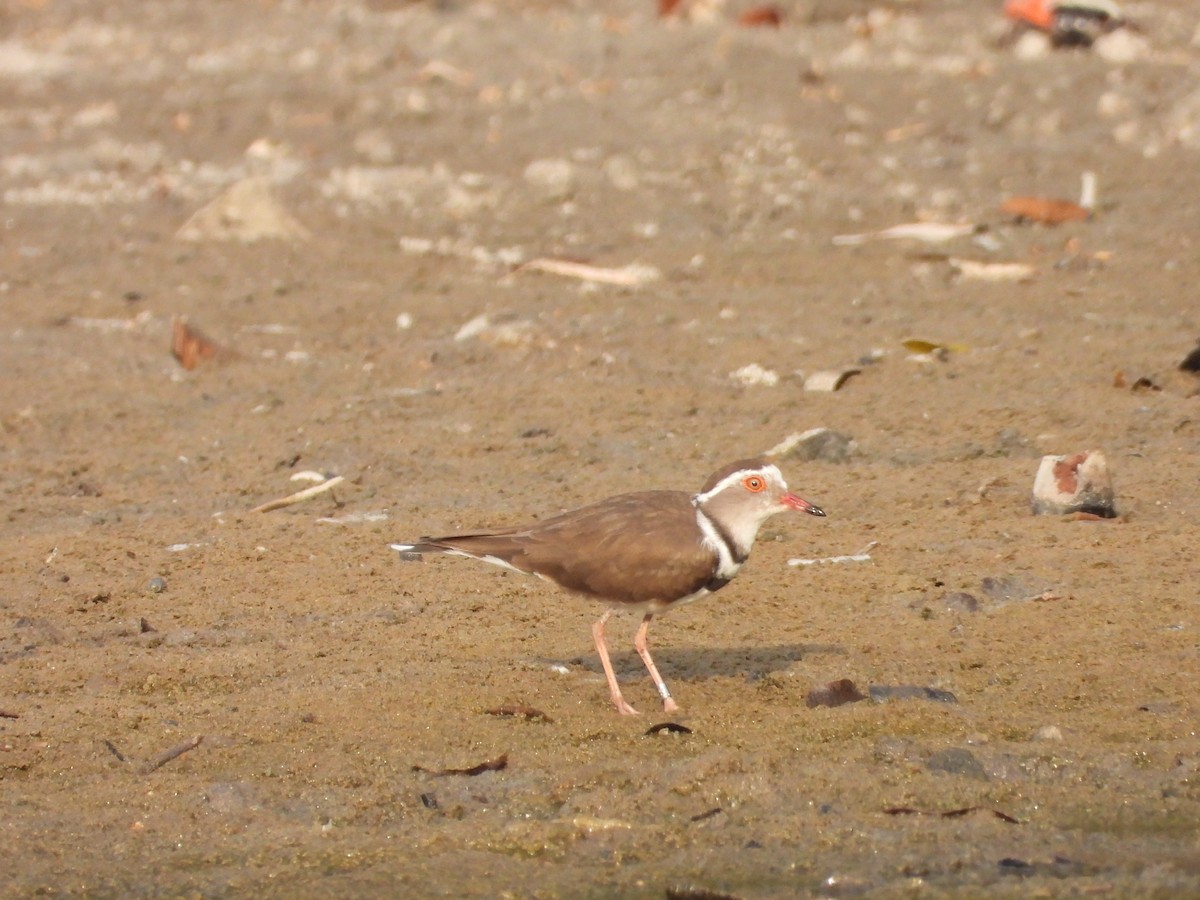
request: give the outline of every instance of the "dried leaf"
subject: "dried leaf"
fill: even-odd
[[[476,776],[489,771],[501,771],[507,767],[507,753],[498,757],[467,768],[449,768],[438,770],[433,770],[417,765],[412,766],[412,771],[426,773],[436,777],[455,776]]]
[[[1033,196],[1016,196],[1008,199],[1000,207],[1001,212],[1015,217],[1019,220],[1029,221],[1049,225],[1057,225],[1065,222],[1089,220],[1091,214],[1089,210],[1071,201]]]
[[[780,27],[783,21],[784,13],[779,7],[770,5],[748,8],[737,17],[737,24],[744,27]]]
[[[177,317],[172,321],[172,353],[185,370],[193,370],[203,361],[214,358],[220,350],[219,346],[200,331],[188,325],[184,319]]]

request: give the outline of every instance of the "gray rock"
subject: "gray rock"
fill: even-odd
[[[930,771],[964,776],[981,780],[988,780],[988,774],[976,756],[970,751],[963,748],[950,748],[933,753],[926,763],[926,768]]]

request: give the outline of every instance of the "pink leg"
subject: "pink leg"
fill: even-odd
[[[651,657],[647,643],[648,628],[653,617],[653,614],[646,614],[635,636],[634,646],[649,672],[663,701],[664,712],[670,713],[678,711],[679,707],[672,697],[657,669]]]
[[[606,644],[604,633],[604,627],[612,611],[608,609],[598,621],[593,624],[592,631],[594,640],[606,677],[610,690],[610,697],[618,712],[623,715],[638,715],[638,711],[625,701],[619,688],[612,666]]]

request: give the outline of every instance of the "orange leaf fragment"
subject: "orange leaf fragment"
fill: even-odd
[[[183,318],[175,317],[172,323],[172,342],[171,351],[182,367],[189,371],[195,369],[201,362],[215,357],[220,349],[218,345],[197,329],[190,327]]]
[[[745,10],[738,16],[737,23],[744,27],[780,27],[784,17],[783,11],[779,7],[772,5],[763,5]]]
[[[1046,0],[1007,0],[1004,7],[1004,15],[1009,19],[1026,24],[1045,31],[1051,30],[1054,18],[1054,4]]]
[[[1033,196],[1014,196],[1005,201],[1000,208],[1001,212],[1011,215],[1019,219],[1050,225],[1055,225],[1071,221],[1084,221],[1090,218],[1091,211],[1071,201]]]

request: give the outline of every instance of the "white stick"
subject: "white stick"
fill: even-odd
[[[319,484],[305,489],[283,498],[267,502],[251,510],[251,513],[266,512],[292,505],[309,499],[331,489],[344,481],[344,476],[336,476]]]
[[[793,566],[811,565],[823,563],[837,563],[863,561],[867,561],[871,559],[869,551],[877,546],[878,542],[872,541],[858,553],[850,555],[844,555],[820,558],[793,558],[788,561],[788,565]]]

